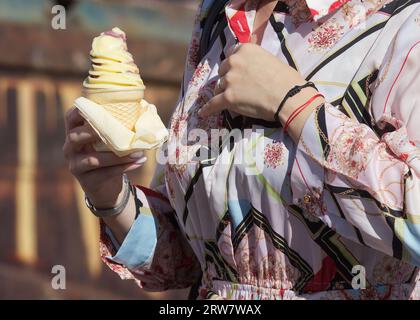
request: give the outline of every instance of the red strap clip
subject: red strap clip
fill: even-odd
[[[246,15],[245,9],[245,5],[242,5],[234,15],[229,19],[228,18],[230,27],[238,40],[241,43],[246,43],[250,42],[251,38],[251,32]]]

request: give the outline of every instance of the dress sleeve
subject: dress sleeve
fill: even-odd
[[[100,225],[101,229],[100,247],[102,260],[123,279],[134,279],[140,287],[152,291],[163,291],[169,289],[185,288],[191,286],[199,278],[201,271],[200,266],[191,247],[179,228],[175,217],[175,213],[165,195],[155,190],[165,190],[163,186],[159,185],[153,189],[136,186],[136,208],[138,215],[122,244],[118,244],[107,226],[101,221]]]
[[[381,65],[377,79],[372,85],[372,95],[369,106],[369,112],[373,119],[371,127],[361,123],[342,112],[341,106],[336,107],[327,103],[315,109],[306,122],[297,149],[296,159],[292,170],[292,182],[293,202],[307,215],[320,219],[339,234],[361,244],[383,252],[389,255],[420,267],[420,131],[418,127],[420,123],[420,26],[418,22],[419,10],[415,14],[408,18],[396,35]]]

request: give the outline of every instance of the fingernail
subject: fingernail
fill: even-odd
[[[136,161],[135,160],[135,164],[142,164],[146,162],[147,161],[147,157],[143,156],[145,157],[143,157],[140,159]]]
[[[144,154],[141,150],[140,152],[136,152],[129,155],[129,158],[134,159],[138,159],[143,157],[144,155]]]

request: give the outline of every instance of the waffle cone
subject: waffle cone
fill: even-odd
[[[100,105],[109,113],[129,130],[134,131],[134,127],[142,112],[141,101],[144,95],[144,89],[138,90],[134,90],[84,90],[84,96]]]
[[[127,129],[134,131],[135,125],[141,114],[141,110],[140,102],[132,102],[110,103],[101,106],[108,112],[113,115],[113,117],[123,124]]]

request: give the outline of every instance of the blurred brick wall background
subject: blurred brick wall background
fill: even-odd
[[[97,221],[84,206],[83,194],[68,172],[61,150],[64,139],[64,113],[80,93],[81,85],[89,67],[89,52],[92,38],[102,31],[117,26],[127,32],[129,50],[133,53],[147,87],[145,99],[157,105],[161,116],[166,124],[175,104],[181,79],[188,40],[190,36],[197,1],[154,0],[106,1],[83,0],[75,1],[57,1],[72,5],[66,9],[66,30],[53,30],[51,26],[53,0],[1,0],[0,5],[0,226],[0,298],[71,299],[121,298],[138,299],[174,298],[185,299],[188,289],[163,293],[151,293],[140,290],[132,281],[123,281],[100,262],[97,243],[98,233]],[[54,265],[62,265],[66,268],[67,290],[53,290],[51,286],[51,270]],[[154,161],[150,161],[131,177],[136,183],[148,185],[154,169]]]

